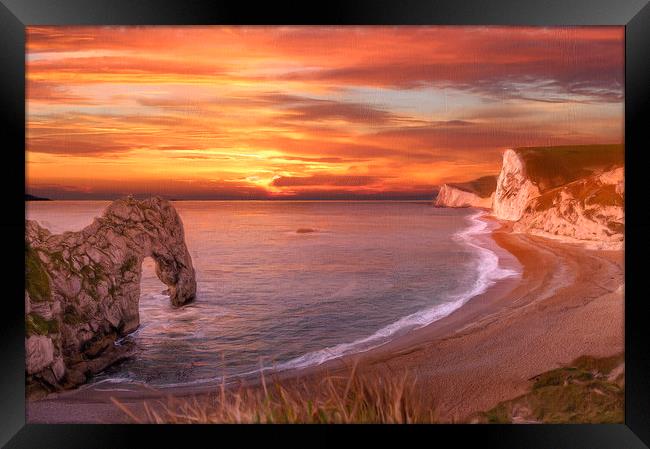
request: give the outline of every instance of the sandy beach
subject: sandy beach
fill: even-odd
[[[503,401],[524,393],[530,385],[529,379],[542,372],[559,367],[582,355],[602,357],[621,353],[624,349],[624,271],[622,251],[601,251],[586,249],[578,244],[565,243],[529,235],[512,233],[508,226],[502,224],[491,236],[502,254],[513,254],[520,266],[521,276],[502,280],[448,316],[426,327],[414,331],[372,350],[302,370],[279,373],[278,378],[283,381],[318,379],[323,373],[347,369],[356,362],[358,373],[377,373],[388,376],[405,371],[416,377],[423,396],[435,402],[437,419],[442,422],[467,422],[474,413],[484,411]],[[214,390],[215,386],[185,387],[156,391],[135,385],[112,385],[100,384],[63,393],[27,404],[27,420],[31,423],[96,423],[129,422],[129,418],[111,402],[111,396],[137,412],[144,402],[162,399],[169,395],[179,397],[204,396]]]

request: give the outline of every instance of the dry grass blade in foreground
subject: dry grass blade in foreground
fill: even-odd
[[[113,398],[114,403],[135,423],[355,423],[432,423],[435,419],[433,406],[424,402],[414,388],[415,380],[407,375],[386,377],[382,376],[356,376],[354,368],[349,376],[336,376],[328,375],[318,382],[283,384],[277,381],[268,387],[262,374],[260,386],[248,387],[241,385],[237,388],[227,388],[223,382],[218,392],[202,398],[168,398],[167,402],[143,403],[142,411],[136,412]]]

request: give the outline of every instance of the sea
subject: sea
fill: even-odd
[[[183,220],[186,240],[197,275],[197,300],[180,308],[172,307],[150,258],[145,259],[141,285],[139,329],[125,338],[135,344],[135,355],[97,375],[92,382],[142,383],[156,387],[202,384],[270,370],[280,371],[317,365],[342,356],[372,349],[445,317],[501,279],[519,275],[520,269],[514,257],[497,247],[489,235],[494,223],[481,217],[486,213],[475,209],[434,208],[429,202],[405,201],[177,201],[173,203]],[[55,233],[80,230],[102,213],[109,201],[44,201],[26,203],[26,216]]]

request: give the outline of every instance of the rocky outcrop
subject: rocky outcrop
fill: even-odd
[[[548,191],[588,177],[594,174],[613,170],[624,165],[624,153],[622,145],[573,145],[569,146],[543,147],[530,147],[505,150],[503,157],[502,169],[498,177],[493,207],[494,214],[498,218],[515,222],[521,218],[530,200],[539,196]]]
[[[514,226],[515,231],[532,233],[549,237],[561,237],[567,239],[598,242],[598,246],[604,248],[616,248],[622,245],[624,237],[624,169],[620,167],[613,170],[595,174],[548,191],[528,203],[520,219]]]
[[[155,263],[157,276],[167,286],[171,305],[180,306],[192,300],[196,292],[195,275],[190,255],[186,246],[182,221],[170,202],[157,198],[140,201],[128,198],[113,202],[93,223],[80,231],[54,235],[34,221],[26,221],[26,289],[25,293],[26,323],[26,369],[28,393],[32,397],[83,383],[91,375],[100,371],[128,354],[128,348],[120,344],[119,339],[139,327],[139,307],[141,268],[144,257],[151,257]]]
[[[538,188],[527,176],[524,162],[514,150],[509,149],[504,152],[503,159],[502,168],[497,180],[496,190],[494,195],[493,208],[494,215],[498,218],[506,220],[515,221],[520,219],[527,204],[533,198],[539,196],[540,193]]]
[[[526,232],[569,241],[590,242],[595,247],[616,249],[622,247],[624,236],[624,186],[623,145],[591,145],[587,146],[543,147],[510,149],[504,152],[502,169],[499,175],[493,205],[493,212],[497,218],[515,222],[513,229],[519,232]]]
[[[493,195],[486,198],[483,198],[474,193],[465,191],[448,184],[444,184],[440,190],[434,204],[437,207],[447,207],[458,208],[469,207],[490,208],[492,204]]]
[[[587,242],[590,247],[606,249],[621,249],[624,241],[624,153],[622,145],[577,145],[579,146],[536,147],[509,149],[504,152],[502,167],[497,179],[491,207],[495,218],[514,222],[513,229],[518,232],[525,232],[572,242]],[[436,206],[457,207],[469,206],[485,207],[484,195],[477,195],[464,184],[452,185],[442,187],[436,202]]]

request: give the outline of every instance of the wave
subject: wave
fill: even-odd
[[[517,271],[501,268],[499,264],[499,257],[495,252],[477,243],[477,237],[491,232],[487,221],[480,219],[487,213],[480,211],[468,217],[470,226],[454,234],[453,238],[472,248],[477,253],[476,266],[478,273],[476,281],[464,292],[446,297],[447,302],[433,306],[406,316],[367,337],[348,343],[339,344],[335,346],[312,352],[282,363],[278,364],[271,368],[264,368],[255,372],[270,370],[279,371],[317,366],[325,362],[351,354],[363,352],[379,347],[389,342],[391,338],[428,325],[445,317],[461,307],[474,297],[483,293],[499,280],[518,275]]]
[[[489,248],[480,244],[480,237],[487,235],[491,232],[490,224],[481,218],[487,215],[483,210],[467,217],[469,226],[455,233],[452,238],[472,249],[477,254],[472,264],[477,273],[475,281],[464,291],[446,296],[446,302],[429,307],[404,317],[380,329],[371,335],[348,343],[344,343],[308,353],[288,361],[229,376],[231,381],[235,378],[259,375],[261,372],[272,371],[276,372],[317,366],[329,361],[337,359],[347,355],[361,353],[381,346],[406,333],[433,323],[451,314],[473,298],[483,293],[498,281],[509,277],[520,275],[518,271],[503,268],[499,266],[499,256]],[[207,378],[154,386],[160,389],[187,386],[211,385],[226,381],[225,376],[218,376],[211,378]],[[99,385],[133,383],[146,385],[146,383],[125,377],[119,378],[103,379],[88,385],[95,387]],[[130,337],[135,336],[142,328],[138,328]]]

